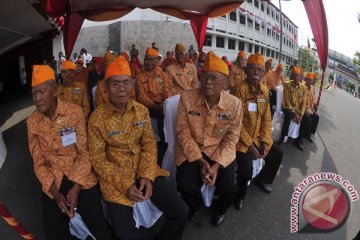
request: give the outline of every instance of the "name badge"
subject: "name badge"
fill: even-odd
[[[216,119],[221,120],[231,120],[232,118],[232,117],[231,113],[217,113],[216,115]]]
[[[258,100],[260,101],[258,102],[262,103],[266,103],[268,101],[264,98],[262,98]]]
[[[135,127],[141,127],[145,126],[146,121],[142,120],[144,121],[142,121],[135,122],[135,125],[134,123]]]
[[[82,92],[80,88],[74,88],[73,91],[73,93],[77,94],[81,94]]]
[[[64,147],[66,147],[76,143],[77,141],[75,128],[74,127],[70,127],[68,128],[63,128],[59,130],[61,138],[63,148]]]
[[[249,103],[248,106],[248,111],[251,112],[257,112],[257,104],[255,103]]]
[[[188,114],[194,116],[200,116],[200,112],[194,111],[189,111]]]
[[[120,130],[113,130],[115,131],[111,131],[106,134],[110,137],[112,136],[119,135],[120,134]]]

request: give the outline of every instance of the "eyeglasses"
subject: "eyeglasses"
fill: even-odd
[[[212,83],[213,84],[217,84],[224,80],[226,78],[224,77],[219,77],[212,74],[206,73],[205,73],[200,76],[200,80],[203,82],[207,82],[208,81]]]

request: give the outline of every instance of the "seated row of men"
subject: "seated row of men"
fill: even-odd
[[[237,209],[243,209],[248,183],[252,176],[252,161],[263,157],[265,165],[255,179],[253,183],[267,193],[272,191],[271,186],[281,163],[283,152],[271,139],[271,118],[269,94],[268,88],[260,83],[265,73],[264,56],[257,54],[250,55],[243,70],[246,75],[245,79],[234,84],[231,91],[232,95],[223,90],[227,83],[229,72],[227,65],[212,52],[208,52],[200,78],[200,87],[184,82],[183,72],[176,69],[172,71],[181,83],[193,89],[182,89],[180,84],[175,85],[181,95],[179,106],[176,129],[177,137],[175,156],[177,167],[177,186],[181,199],[165,178],[169,174],[157,165],[157,146],[149,117],[162,115],[162,103],[169,95],[165,81],[167,76],[157,70],[155,66],[155,53],[148,49],[145,59],[145,70],[138,76],[138,88],[140,103],[132,99],[134,88],[128,61],[121,56],[107,66],[103,83],[106,95],[104,103],[97,106],[91,115],[86,126],[86,111],[75,104],[69,103],[56,85],[54,73],[48,66],[34,66],[32,79],[33,97],[36,109],[27,121],[30,152],[33,158],[35,172],[42,185],[44,214],[44,230],[48,239],[71,239],[68,226],[69,220],[78,211],[93,234],[98,239],[181,239],[187,218],[191,219],[196,216],[202,204],[201,187],[204,183],[209,186],[216,186],[219,199],[213,205],[212,224],[218,226],[224,221],[226,211],[233,201]],[[142,202],[150,199],[164,214],[164,219],[159,229],[149,228],[135,228],[132,208],[136,202]],[[105,219],[101,208],[100,195],[104,200],[110,216],[112,229]],[[236,174],[238,189],[237,194],[232,194],[235,163],[238,167]],[[286,105],[290,112],[295,112],[293,105]],[[292,78],[295,82],[297,73],[294,69]],[[72,93],[79,91],[73,88]]]

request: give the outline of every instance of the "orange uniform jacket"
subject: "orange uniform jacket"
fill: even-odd
[[[90,106],[87,88],[86,87],[84,83],[78,82],[74,82],[73,86],[69,87],[67,87],[63,85],[62,84],[57,86],[56,91],[56,97],[61,100],[67,102],[76,104],[82,107],[85,117],[87,118],[90,112]]]
[[[195,65],[190,63],[185,63],[185,67],[184,67],[177,63],[171,65],[166,68],[166,72],[168,73],[170,82],[172,87],[172,90],[174,95],[183,93],[186,89],[187,90],[199,87],[198,86],[198,82],[197,71]]]
[[[202,153],[206,154],[209,158],[225,167],[229,165],[235,158],[235,147],[239,139],[242,114],[241,101],[235,97],[222,90],[218,105],[210,109],[207,104],[205,97],[200,91],[200,89],[193,89],[185,92],[181,95],[178,112],[176,130],[177,136],[177,140],[175,152],[175,157],[177,165],[181,165],[185,161],[193,162],[202,158]]]
[[[71,181],[78,183],[85,189],[93,187],[98,182],[92,170],[88,151],[86,125],[84,115],[80,107],[74,104],[64,102],[58,99],[55,113],[52,119],[50,119],[41,113],[35,110],[27,120],[29,147],[34,163],[34,170],[37,177],[42,185],[43,192],[52,197],[49,191],[53,182],[57,190],[59,189],[64,175]],[[74,128],[76,135],[76,143],[67,147],[63,147],[60,132],[63,128]]]
[[[152,108],[154,104],[163,103],[167,97],[171,97],[172,93],[169,80],[167,74],[163,72],[160,68],[156,68],[154,74],[152,75],[144,69],[138,74],[137,89],[138,102],[144,105],[149,108]]]
[[[250,89],[250,85],[245,81],[237,87],[234,91],[234,95],[242,101],[243,116],[239,142],[236,147],[237,151],[245,153],[247,152],[250,145],[254,143],[258,147],[260,147],[262,141],[265,143],[269,150],[273,142],[271,138],[272,132],[272,127],[271,114],[269,104],[269,91],[264,85],[260,84],[260,88],[257,93],[253,93]],[[256,104],[256,112],[254,109],[250,109],[249,104]]]
[[[225,86],[224,89],[230,89],[231,92],[233,90],[231,90],[234,86],[238,85],[246,79],[246,75],[243,69],[242,69],[238,66],[237,65],[233,65],[229,72],[228,81],[228,86]]]
[[[89,140],[90,158],[94,169],[98,177],[102,194],[105,200],[116,203],[128,206],[132,206],[135,203],[126,198],[126,190],[135,183],[137,179],[144,177],[152,181],[158,176],[167,176],[168,172],[160,168],[157,164],[157,147],[155,138],[151,127],[149,113],[148,109],[142,105],[132,100],[128,101],[125,112],[122,116],[111,104],[104,104],[98,107],[92,114],[90,118],[88,127],[89,135]]]
[[[313,114],[313,109],[315,102],[315,93],[314,88],[315,90],[314,86],[310,86],[310,88],[308,88],[307,95],[306,110],[311,114]]]
[[[261,81],[262,84],[266,86],[269,90],[275,90],[276,85],[275,82],[275,75],[273,70],[268,70],[270,71],[266,72]]]
[[[75,71],[74,74],[74,80],[75,82],[79,82],[83,83],[86,87],[87,86],[88,78],[89,73],[87,68],[82,67],[80,72]]]
[[[307,94],[307,88],[304,84],[300,83],[299,84],[298,86],[294,85],[292,80],[290,81],[285,82],[283,94],[283,107],[290,110],[294,110],[296,113],[301,115],[301,116],[305,113]]]

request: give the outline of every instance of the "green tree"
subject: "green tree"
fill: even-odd
[[[360,75],[360,52],[358,51],[354,54],[353,63],[358,66],[357,73],[358,74]]]
[[[318,62],[316,61],[314,62],[313,54],[311,53],[309,49],[304,48],[300,48],[298,52],[298,60],[299,58],[298,65],[306,72],[312,71],[312,67],[315,62],[314,70],[316,72],[318,69]]]

